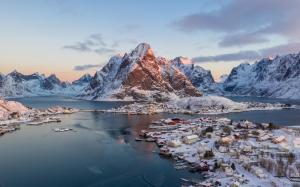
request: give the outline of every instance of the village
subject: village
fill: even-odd
[[[61,122],[59,115],[66,114],[71,114],[79,111],[76,109],[63,107],[55,106],[57,107],[53,107],[46,109],[35,109],[24,107],[24,109],[19,111],[10,112],[0,118],[0,136],[4,135],[4,134],[13,132],[21,129],[21,125],[39,125],[47,123],[55,122],[57,123]],[[72,129],[68,129],[60,128],[58,129],[53,129],[54,132],[62,132],[69,131]]]
[[[226,118],[213,118],[204,117],[200,118],[185,120],[179,118],[165,119],[152,123],[149,128],[141,131],[140,136],[136,138],[136,141],[156,142],[160,149],[159,154],[164,157],[173,158],[175,169],[188,169],[192,172],[199,172],[206,180],[182,179],[183,186],[229,186],[233,187],[244,186],[295,186],[299,185],[300,179],[300,162],[299,158],[300,154],[300,130],[296,129],[280,127],[270,123],[253,123],[246,120],[236,122]]]

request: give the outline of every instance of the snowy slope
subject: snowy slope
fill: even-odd
[[[232,70],[230,74],[224,83],[223,88],[225,92],[238,95],[250,95],[259,96],[274,97],[283,98],[300,99],[300,53],[296,54],[291,54],[283,56],[278,56],[274,59],[266,58],[261,60],[257,62],[252,65],[248,64],[242,64]]]
[[[13,101],[7,101],[3,99],[0,98],[0,118],[1,120],[5,119],[12,113],[16,112],[21,114],[24,113],[28,112],[30,109],[21,104],[21,103]]]

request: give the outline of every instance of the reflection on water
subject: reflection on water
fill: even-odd
[[[141,129],[145,129],[150,122],[167,116],[162,115],[148,116],[131,116],[125,115],[107,114],[96,112],[81,112],[74,114],[62,116],[62,123],[55,123],[39,126],[22,126],[20,131],[0,137],[0,184],[5,187],[21,187],[25,186],[36,187],[70,186],[74,187],[107,186],[131,186],[135,187],[146,186],[180,186],[180,178],[194,178],[199,177],[199,174],[194,174],[187,171],[179,171],[174,169],[171,160],[162,159],[157,153],[157,148],[154,143],[138,142],[134,141],[135,137]],[[73,128],[75,132],[56,133],[51,130],[58,127]],[[81,101],[81,106],[84,106],[85,101]],[[31,100],[32,105],[38,105]],[[49,107],[46,104],[43,108]]]
[[[22,126],[20,131],[0,137],[0,185],[4,187],[21,187],[25,186],[36,187],[41,187],[70,186],[74,187],[129,186],[137,187],[144,186],[180,186],[180,178],[200,178],[199,174],[193,173],[183,170],[176,170],[173,168],[172,161],[162,158],[156,153],[158,149],[155,144],[144,142],[135,142],[134,140],[140,131],[148,127],[149,123],[164,118],[177,116],[182,118],[199,117],[199,115],[188,116],[186,115],[174,115],[160,114],[149,116],[143,115],[133,116],[93,112],[80,112],[75,114],[62,116],[62,123],[55,123],[39,126]],[[77,108],[91,109],[101,109],[119,106],[124,103],[106,102],[95,102],[56,97],[39,97],[37,98],[24,98],[18,100],[32,107],[45,108],[55,105],[60,105]],[[294,110],[269,111],[258,111],[239,113],[225,114],[219,116],[225,116],[235,120],[242,119],[248,119],[254,121],[258,121],[267,122],[271,121],[278,124],[289,125],[297,123],[300,119],[299,110]],[[76,132],[56,133],[51,130],[58,127],[73,128]]]

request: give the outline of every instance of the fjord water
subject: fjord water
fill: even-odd
[[[22,187],[26,186],[35,187],[71,187],[130,186],[136,187],[145,186],[180,186],[180,178],[185,178],[189,179],[200,178],[200,174],[195,173],[191,173],[185,170],[174,170],[172,161],[161,157],[157,153],[158,149],[154,143],[138,142],[133,141],[141,129],[145,129],[151,122],[162,118],[171,117],[176,115],[159,114],[150,116],[143,115],[133,116],[95,112],[81,112],[74,114],[62,116],[62,123],[52,123],[39,126],[22,126],[20,131],[0,137],[0,187]],[[52,106],[58,105],[83,109],[105,109],[123,105],[125,103],[119,102],[98,102],[79,100],[62,97],[34,97],[15,99],[26,105],[37,108],[46,108]],[[260,111],[226,114],[222,115],[236,120],[241,119],[246,119],[259,122],[271,122],[284,125],[296,125],[300,118],[300,110],[280,110],[278,111]],[[51,130],[58,127],[73,128],[76,132],[55,133]],[[199,117],[196,115],[190,116],[182,115],[178,117],[190,118],[188,117]],[[235,100],[245,100],[245,98],[231,98]],[[256,98],[248,99],[256,101]]]

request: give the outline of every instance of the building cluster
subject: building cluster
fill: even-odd
[[[178,118],[170,119],[164,119],[151,125],[149,129],[142,131],[140,135],[143,137],[155,140],[160,149],[160,155],[170,157],[180,163],[174,167],[178,169],[188,168],[194,172],[200,172],[208,177],[204,181],[193,183],[196,186],[230,186],[273,185],[281,186],[286,185],[290,186],[299,182],[300,176],[300,162],[299,158],[300,148],[300,130],[287,128],[278,127],[271,123],[253,123],[246,120],[235,122],[225,118],[210,118],[205,117],[201,118],[184,120]]]
[[[57,115],[62,114],[70,114],[78,111],[78,110],[70,108],[62,107],[51,107],[53,108],[43,109],[29,109],[28,112],[24,113],[14,112],[10,113],[8,117],[4,119],[0,119],[0,136],[5,134],[8,133],[13,132],[20,129],[20,125],[24,124],[29,125],[40,125],[46,123],[57,122],[61,122],[61,118]]]

